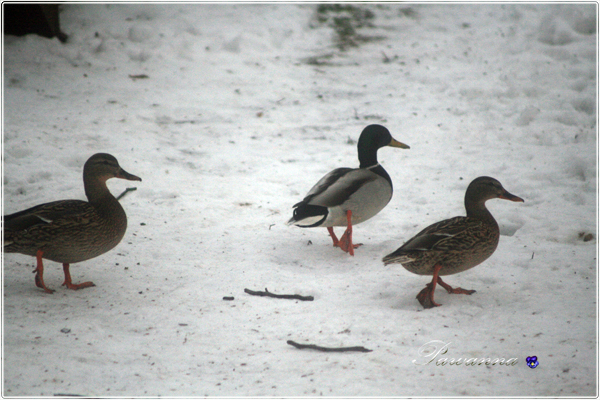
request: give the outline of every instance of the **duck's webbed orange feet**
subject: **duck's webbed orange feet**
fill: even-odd
[[[424,308],[431,308],[441,306],[434,301],[434,294],[436,285],[439,280],[439,273],[442,267],[440,264],[435,264],[434,268],[432,281],[426,285],[426,286],[416,297],[421,304]]]
[[[453,288],[449,285],[442,281],[442,280],[439,276],[437,282],[450,294],[465,294],[470,295],[476,292],[475,290],[469,290],[463,289],[459,287],[457,288]]]
[[[417,295],[417,298],[424,308],[431,308],[441,305],[434,302],[433,296],[435,289],[437,282],[450,294],[465,294],[470,295],[476,292],[475,290],[468,290],[460,288],[453,288],[442,280],[439,276],[439,273],[442,267],[440,264],[436,264],[434,268],[432,281]]]
[[[437,303],[434,301],[434,294],[435,286],[433,283],[429,283],[416,297],[422,306],[427,309],[440,306],[442,305]]]
[[[36,268],[32,273],[36,273],[35,278],[35,283],[37,287],[41,288],[47,293],[51,294],[55,291],[54,290],[47,288],[44,282],[43,277],[43,268],[40,274],[40,269]]]
[[[90,281],[81,283],[79,284],[73,284],[71,280],[71,277],[69,268],[69,264],[64,263],[66,264],[63,264],[63,269],[65,277],[65,279],[62,285],[67,287],[68,289],[77,290],[90,287],[94,287],[95,285],[94,283]]]
[[[42,258],[43,252],[42,250],[38,250],[36,254],[36,258],[37,264],[36,269],[33,270],[33,273],[35,273],[35,282],[36,286],[42,288],[47,293],[51,294],[55,291],[46,287],[46,286],[43,279],[43,270],[44,270]]]
[[[344,251],[354,255],[353,249],[360,247],[363,244],[352,244],[352,232],[351,228],[350,231],[346,230],[343,235],[339,240],[334,232],[332,227],[327,227],[328,231],[333,241],[333,246],[341,248]]]
[[[97,286],[92,282],[90,281],[81,283],[79,284],[75,284],[65,281],[62,285],[67,287],[68,289],[77,290],[85,288]]]
[[[342,236],[339,241],[339,245],[338,245],[343,251],[347,252],[351,255],[354,255],[354,249],[359,247],[363,245],[361,244],[356,244],[352,243],[352,230],[350,227],[350,230],[346,230]]]
[[[333,246],[335,247],[339,247],[339,241],[337,237],[334,232],[333,228],[331,227],[327,227],[327,229],[333,241]]]
[[[354,257],[354,249],[359,247],[363,244],[353,244],[352,239],[352,224],[351,220],[352,216],[352,211],[348,209],[346,213],[347,221],[347,228],[339,241],[339,246],[343,251],[347,252]]]

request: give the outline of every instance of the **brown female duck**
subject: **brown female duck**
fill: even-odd
[[[62,263],[65,277],[63,285],[75,290],[95,286],[91,281],[73,285],[70,274],[69,264],[88,260],[107,252],[116,246],[124,236],[127,225],[127,217],[121,205],[110,192],[105,184],[107,180],[114,177],[134,181],[142,181],[139,177],[128,173],[121,168],[116,158],[110,154],[98,153],[89,158],[85,164],[83,173],[84,187],[88,202],[77,200],[62,200],[43,204],[4,217],[4,251],[8,253],[19,253],[36,257],[37,261],[35,284],[50,294],[54,291],[47,288],[43,279],[43,258]]]
[[[425,308],[430,308],[441,305],[434,302],[434,293],[437,282],[450,293],[459,294],[473,294],[475,290],[467,290],[460,288],[454,288],[443,282],[440,276],[454,274],[473,268],[491,256],[497,247],[500,235],[498,224],[485,206],[487,200],[498,198],[521,203],[525,200],[506,191],[496,179],[486,176],[477,178],[470,183],[465,195],[465,206],[467,213],[467,217],[456,217],[438,222],[424,229],[394,252],[384,257],[383,261],[385,265],[399,263],[410,272],[421,275],[433,275],[432,281],[416,297]]]

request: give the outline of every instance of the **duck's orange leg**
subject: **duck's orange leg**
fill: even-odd
[[[425,308],[431,308],[436,307],[441,305],[434,302],[434,294],[435,288],[439,278],[439,272],[442,267],[439,263],[434,268],[433,278],[431,282],[426,285],[426,286],[416,297],[421,304]]]
[[[63,269],[65,277],[65,279],[62,285],[67,287],[68,289],[77,290],[89,287],[92,287],[96,285],[91,281],[85,282],[78,284],[73,284],[71,280],[71,277],[68,263],[63,263]]]
[[[430,308],[440,306],[440,304],[434,302],[434,293],[437,282],[450,294],[465,294],[470,295],[476,292],[475,290],[468,290],[460,288],[453,288],[449,285],[444,282],[439,276],[439,272],[442,267],[439,263],[434,268],[434,272],[432,281],[417,295],[417,298],[424,308]]]
[[[333,241],[333,246],[335,247],[339,247],[339,241],[337,237],[334,232],[333,228],[331,227],[327,227],[327,229]]]
[[[463,294],[472,295],[470,294],[477,292],[474,290],[469,290],[463,289],[459,287],[457,288],[453,288],[449,285],[442,281],[441,277],[438,277],[437,282],[450,294]]]
[[[51,294],[55,291],[46,287],[46,286],[43,279],[43,270],[44,270],[42,257],[43,253],[43,250],[38,250],[36,254],[36,258],[37,264],[36,269],[32,273],[36,273],[35,280],[36,286],[42,288],[46,292]]]
[[[347,228],[342,236],[339,241],[339,246],[343,251],[347,252],[354,257],[354,249],[359,247],[363,244],[353,244],[352,239],[352,222],[351,224],[352,211],[348,210],[346,214],[347,218]]]

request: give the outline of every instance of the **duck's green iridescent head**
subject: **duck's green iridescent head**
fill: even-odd
[[[358,148],[358,156],[361,168],[365,168],[377,164],[377,150],[383,147],[387,146],[405,149],[409,149],[409,146],[394,139],[391,135],[388,129],[381,125],[373,124],[364,128],[359,138],[357,146]]]

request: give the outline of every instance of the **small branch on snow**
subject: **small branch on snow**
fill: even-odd
[[[326,352],[350,352],[354,351],[361,352],[372,352],[372,350],[366,348],[361,346],[349,347],[340,347],[336,348],[326,347],[310,344],[300,344],[295,342],[291,340],[287,340],[287,344],[291,345],[299,349],[311,349]]]
[[[388,57],[384,51],[381,51],[384,57],[384,58],[383,62],[385,63],[389,63],[391,61],[389,57]]]
[[[131,187],[127,188],[115,199],[119,200],[123,198],[126,194],[132,191],[138,190],[137,189],[137,187]]]
[[[134,81],[140,79],[148,79],[149,77],[148,75],[144,74],[136,74],[138,75],[133,74],[129,74],[129,78],[130,78]]]
[[[295,299],[303,301],[313,301],[315,297],[311,296],[304,296],[296,294],[292,295],[288,295],[286,294],[282,295],[276,294],[270,292],[265,288],[264,292],[259,291],[255,291],[248,289],[244,289],[244,292],[254,296],[269,297],[285,299]]]

